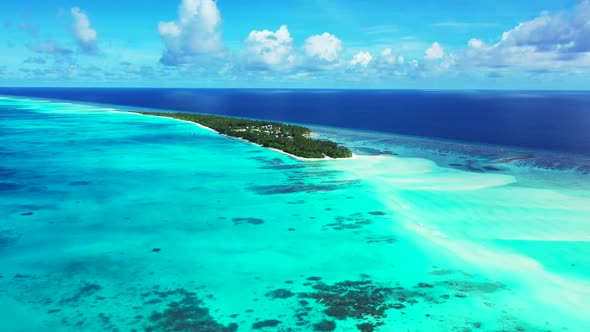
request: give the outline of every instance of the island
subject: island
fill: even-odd
[[[228,136],[243,139],[262,146],[268,148],[276,149],[291,155],[299,157],[313,159],[336,158],[348,158],[352,157],[352,153],[349,149],[329,140],[311,139],[311,130],[305,127],[274,122],[195,113],[149,112],[142,112],[136,112],[146,115],[163,117],[192,122],[214,130],[219,133]]]

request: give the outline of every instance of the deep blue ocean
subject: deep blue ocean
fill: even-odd
[[[464,91],[450,92],[430,91],[358,90],[266,90],[244,89],[182,89],[34,88],[0,88],[0,94],[60,99],[73,99],[86,102],[166,109],[254,118],[410,135],[492,144],[575,153],[590,154],[590,92],[498,92]]]

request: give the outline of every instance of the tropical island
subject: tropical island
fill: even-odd
[[[203,114],[189,113],[147,112],[136,112],[146,115],[171,118],[195,123],[214,130],[221,134],[232,137],[243,139],[267,148],[273,148],[298,157],[314,159],[333,158],[348,158],[352,157],[352,153],[349,149],[329,140],[311,139],[311,130],[305,127],[274,122]]]

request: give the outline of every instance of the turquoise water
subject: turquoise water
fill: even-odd
[[[468,331],[590,331],[590,193],[587,176],[568,170],[552,170],[501,164],[502,171],[478,172],[449,167],[444,162],[466,158],[450,152],[442,156],[429,147],[399,146],[374,135],[326,129],[317,130],[356,149],[391,150],[400,155],[359,156],[351,160],[304,162],[176,120],[121,113],[105,107],[0,97],[0,320],[3,331]]]

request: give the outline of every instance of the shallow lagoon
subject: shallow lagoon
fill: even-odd
[[[404,140],[391,136],[315,127],[317,132],[343,142],[365,156],[350,160],[304,162],[179,121],[113,112],[105,107],[0,97],[0,211],[4,217],[0,224],[0,318],[6,331],[107,331],[168,331],[173,330],[216,331],[355,331],[585,331],[589,330],[590,294],[590,198],[587,174],[569,169],[545,169],[535,165],[493,164],[501,170],[485,169],[492,157],[482,158],[482,152],[441,151],[436,141]]]

